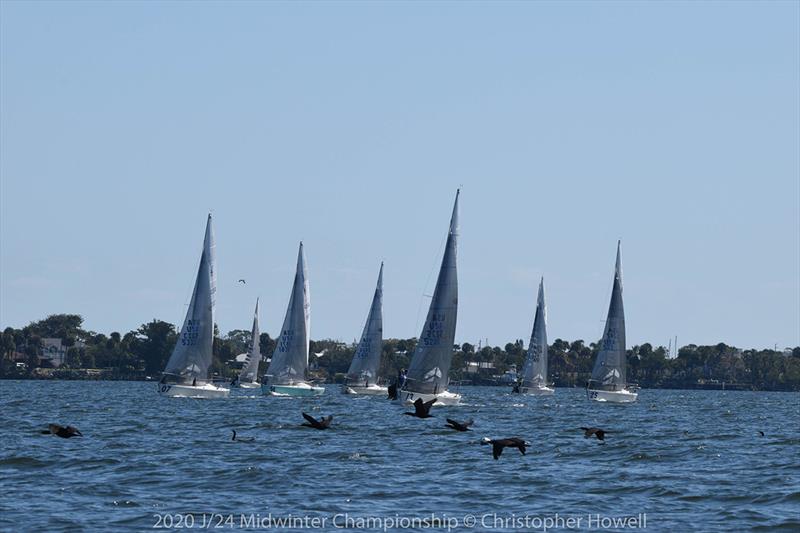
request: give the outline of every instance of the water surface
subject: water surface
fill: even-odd
[[[423,420],[401,415],[403,408],[379,398],[345,397],[331,384],[323,397],[312,399],[268,398],[255,391],[235,391],[227,401],[166,398],[156,395],[154,383],[116,382],[0,381],[0,481],[0,529],[5,530],[145,530],[190,513],[196,529],[206,522],[238,530],[244,517],[316,517],[326,530],[335,530],[346,519],[377,517],[381,526],[406,517],[442,519],[440,531],[471,516],[477,531],[530,530],[557,516],[579,518],[584,529],[592,517],[635,517],[645,513],[647,530],[798,530],[800,526],[800,394],[793,393],[643,390],[637,404],[620,406],[588,402],[581,389],[560,389],[550,398],[519,397],[502,388],[463,387],[463,406],[435,408],[435,418]],[[481,437],[523,437],[533,443],[526,456],[509,449],[495,462],[490,447],[478,444]],[[63,439],[39,434],[49,422],[76,425],[86,437]],[[323,432],[300,426],[302,409],[318,416],[334,414],[333,429]],[[476,420],[473,432],[459,433],[443,427],[445,417]],[[589,425],[608,429],[605,445],[584,437],[577,427]],[[231,442],[231,428],[256,442]]]

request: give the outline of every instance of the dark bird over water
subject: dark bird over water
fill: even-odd
[[[388,399],[391,400],[396,400],[398,397],[398,386],[394,383],[389,385],[387,390],[388,394]]]
[[[48,430],[43,430],[41,434],[52,434],[64,438],[70,438],[76,436],[83,436],[81,432],[77,428],[70,426],[61,426],[57,424],[49,424]]]
[[[589,438],[594,435],[599,441],[604,441],[604,436],[606,432],[599,428],[594,428],[580,427],[579,429],[584,430],[584,438]]]
[[[765,433],[763,431],[759,430],[758,432],[761,437],[764,437],[765,435]]]
[[[243,284],[247,284],[246,283],[245,279],[239,279],[238,282]]]
[[[241,437],[237,438],[237,432],[234,430],[232,430],[232,436],[231,440],[233,441],[240,442],[252,442],[256,439],[253,437]]]
[[[468,431],[470,426],[474,423],[473,419],[470,419],[464,422],[459,422],[450,418],[446,419],[447,425],[446,427],[452,428],[458,431]]]
[[[530,446],[530,443],[516,437],[511,438],[499,439],[493,439],[483,438],[480,444],[491,444],[493,448],[493,456],[496,461],[499,458],[504,448],[508,447],[517,448],[521,454],[525,455],[527,446]]]
[[[418,398],[414,403],[415,412],[404,412],[403,414],[420,418],[429,418],[433,416],[429,412],[432,405],[436,402],[436,398],[431,399],[427,402],[423,402],[421,398]]]
[[[318,420],[307,414],[308,413],[303,412],[302,415],[307,422],[301,425],[311,427],[320,430],[324,430],[329,428],[331,424],[333,418],[332,414],[326,417],[321,418]]]

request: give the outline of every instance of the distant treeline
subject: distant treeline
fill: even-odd
[[[104,334],[82,329],[83,319],[80,315],[58,313],[19,329],[5,328],[0,339],[1,360],[0,377],[13,378],[59,377],[64,378],[85,378],[93,376],[111,379],[142,379],[159,376],[176,342],[178,329],[172,324],[155,319],[130,332]],[[630,347],[627,353],[628,381],[637,383],[644,388],[723,388],[753,390],[800,391],[800,347],[795,347],[790,353],[771,350],[743,350],[722,343],[710,346],[687,345],[679,349],[677,357],[667,358],[666,348],[646,343]],[[502,346],[486,346],[479,349],[468,343],[455,346],[450,380],[476,384],[502,383],[505,371],[521,368],[525,357],[525,342],[518,340]],[[557,338],[549,348],[549,376],[556,386],[584,386],[590,375],[597,349],[596,343],[585,344],[584,340],[566,341]],[[311,369],[316,378],[339,382],[348,369],[355,349],[353,345],[331,340],[311,341]],[[214,360],[210,373],[230,379],[238,370],[234,360],[237,355],[247,352],[250,344],[250,331],[234,330],[221,336],[215,327]],[[388,339],[384,341],[381,374],[392,379],[402,367],[407,369],[418,339]],[[51,365],[43,350],[46,338],[61,339],[65,352],[64,364],[54,370],[45,370]],[[275,349],[275,340],[263,332],[259,339],[262,356],[269,357]]]

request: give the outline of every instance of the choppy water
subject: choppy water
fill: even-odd
[[[144,530],[160,525],[223,526],[226,530],[248,525],[287,529],[269,519],[316,517],[323,530],[334,530],[343,525],[410,526],[415,530],[437,530],[474,524],[477,531],[539,530],[550,519],[580,518],[579,527],[610,525],[605,518],[645,515],[647,530],[800,529],[800,395],[791,393],[644,390],[637,405],[616,406],[588,402],[580,389],[560,389],[550,398],[519,397],[499,388],[463,387],[464,406],[434,408],[435,418],[424,420],[399,415],[404,409],[381,398],[344,397],[333,385],[318,399],[266,398],[255,392],[237,391],[227,400],[174,399],[157,396],[154,383],[96,382],[4,382],[0,382],[0,527],[4,530]],[[497,462],[492,459],[490,447],[477,444],[481,437],[522,436],[533,443],[526,457],[509,448]],[[39,434],[49,421],[74,425],[83,431],[85,438],[62,439]],[[302,411],[334,415],[334,429],[323,432],[300,426]],[[477,420],[473,432],[459,433],[443,428],[445,417]],[[577,428],[588,424],[609,430],[605,445],[584,437]],[[255,443],[231,442],[230,428],[255,439]],[[373,523],[345,522],[369,517]],[[435,517],[442,522],[420,522]]]

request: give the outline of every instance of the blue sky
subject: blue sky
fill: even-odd
[[[622,241],[628,343],[665,343],[677,334],[680,344],[723,342],[749,348],[800,345],[800,6],[797,2],[425,3],[2,2],[0,8],[0,326],[21,326],[57,311],[83,314],[88,329],[126,332],[155,317],[179,324],[189,299],[202,242],[206,212],[213,210],[217,240],[218,322],[223,331],[248,327],[256,296],[261,296],[261,329],[275,335],[285,311],[299,240],[305,241],[312,296],[312,338],[354,339],[363,326],[381,259],[385,261],[385,336],[418,336],[441,256],[454,193],[463,185],[459,257],[460,301],[457,341],[501,343],[530,336],[539,276],[546,276],[549,338],[597,340],[610,296],[616,240]]]

